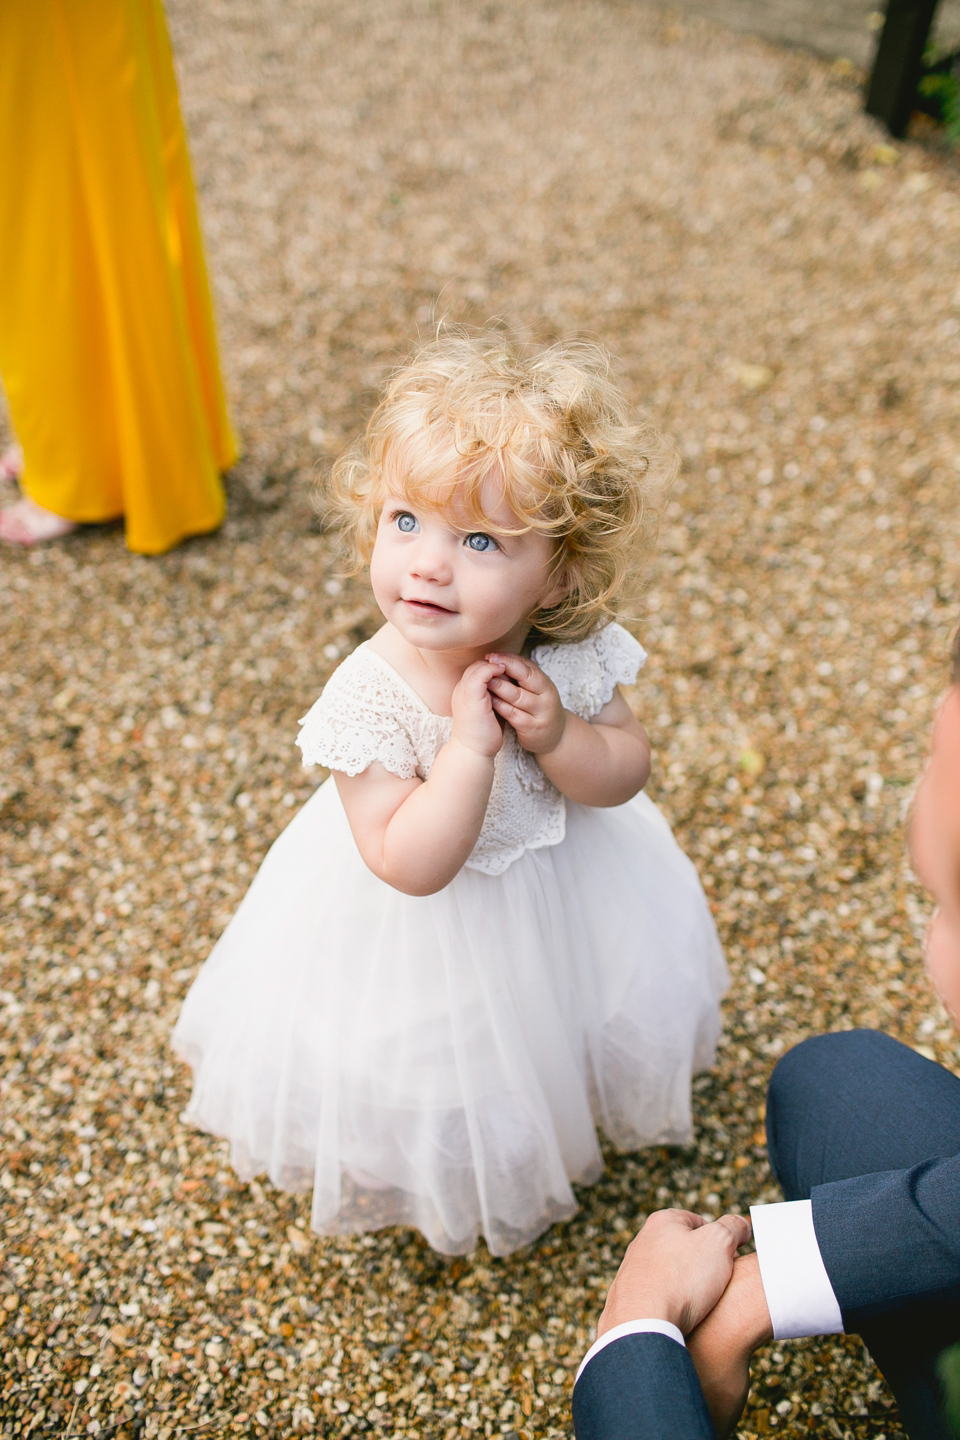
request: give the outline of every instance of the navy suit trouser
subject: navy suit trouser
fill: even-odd
[[[807,1199],[815,1187],[860,1176],[905,1170],[930,1160],[960,1155],[960,1078],[880,1032],[857,1030],[814,1037],[793,1048],[777,1065],[769,1087],[767,1107],[768,1146],[773,1170],[788,1200]],[[903,1422],[913,1440],[953,1440],[941,1414],[941,1395],[934,1365],[942,1348],[960,1340],[960,1307],[953,1305],[869,1317],[858,1324],[860,1334],[896,1397]],[[831,1267],[843,1266],[841,1250],[823,1254],[834,1289],[842,1289]],[[822,1252],[827,1238],[817,1229]],[[817,1204],[814,1196],[814,1223],[817,1228]]]

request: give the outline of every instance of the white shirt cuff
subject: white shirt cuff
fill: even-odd
[[[843,1324],[838,1302],[824,1266],[813,1223],[811,1200],[751,1206],[751,1217],[762,1282],[776,1340],[843,1332]]]
[[[662,1334],[675,1341],[685,1348],[685,1342],[682,1334],[678,1328],[670,1322],[651,1318],[624,1322],[610,1329],[595,1341],[580,1364],[575,1379],[575,1384],[592,1358],[609,1344],[629,1334],[642,1333],[657,1333]]]

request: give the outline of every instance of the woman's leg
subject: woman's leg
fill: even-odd
[[[125,515],[130,548],[149,554],[167,549],[185,536],[217,528],[225,510],[220,474],[237,457],[220,384],[211,309],[169,45],[159,0],[88,0],[81,8],[58,0],[37,0],[31,5],[0,6],[0,168],[10,203],[0,213],[0,327],[0,363],[15,429],[26,453],[22,492],[52,515],[83,523]]]

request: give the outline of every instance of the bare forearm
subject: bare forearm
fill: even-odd
[[[410,794],[389,821],[383,833],[379,865],[370,866],[388,883],[407,894],[428,895],[443,888],[454,878],[468,858],[479,836],[494,777],[494,759],[471,751],[453,739],[439,753],[427,781]]]
[[[650,744],[645,732],[637,725],[638,734],[615,726],[589,723],[572,714],[567,714],[563,735],[555,750],[537,755],[538,762],[548,779],[571,801],[588,806],[607,807],[625,803],[644,787],[650,775]]]

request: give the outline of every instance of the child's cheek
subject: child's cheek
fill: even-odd
[[[370,583],[378,606],[383,610],[395,597],[396,584],[384,547],[377,542],[374,547],[370,563]]]

